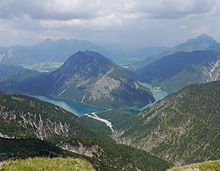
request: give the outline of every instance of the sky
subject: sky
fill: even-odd
[[[42,41],[48,38],[56,40],[61,38],[87,40],[94,42],[100,42],[118,45],[129,48],[137,48],[153,46],[165,46],[170,47],[203,33],[208,34],[220,42],[220,0],[0,0],[0,46],[23,45],[31,45]]]

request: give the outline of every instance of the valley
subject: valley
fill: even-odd
[[[134,55],[132,62],[121,68],[122,63],[127,61],[120,59],[116,60],[111,56],[104,56],[99,51],[85,50],[79,50],[72,54],[68,51],[57,56],[51,50],[59,44],[61,45],[75,41],[66,42],[66,40],[54,42],[48,41],[32,47],[28,50],[24,47],[12,49],[14,53],[18,53],[18,49],[25,53],[29,52],[34,62],[24,56],[24,61],[19,62],[20,54],[15,55],[11,52],[6,55],[1,56],[1,60],[0,73],[0,161],[11,159],[19,159],[18,163],[12,162],[13,166],[25,167],[26,162],[34,164],[30,167],[34,167],[37,162],[46,164],[48,160],[56,165],[56,160],[69,163],[79,161],[84,165],[101,171],[128,170],[143,171],[147,170],[163,171],[170,169],[176,170],[183,168],[194,167],[193,163],[210,161],[219,159],[219,121],[219,108],[220,66],[219,62],[220,58],[219,43],[207,35],[201,35],[171,48],[148,48],[140,49],[135,52],[127,52]],[[43,61],[37,56],[33,56],[36,49],[45,49],[51,55],[49,61]],[[100,48],[84,41],[83,49],[87,47]],[[8,168],[7,162],[1,166]],[[48,156],[54,159],[41,159]],[[101,52],[108,54],[103,48]],[[69,56],[63,56],[68,52]],[[141,55],[139,59],[135,55]],[[51,46],[50,51],[46,48]]]
[[[112,132],[114,132],[113,123],[110,122],[109,119],[112,120],[111,115],[108,115],[107,119],[105,114],[111,112],[112,109],[110,108],[100,108],[90,105],[82,103],[76,102],[74,100],[66,99],[56,97],[48,96],[50,97],[40,96],[32,96],[38,99],[58,106],[80,117],[83,116],[87,116],[100,122],[101,122],[105,123],[107,127],[109,127]],[[147,108],[152,106],[157,102],[161,100],[167,96],[168,94],[164,91],[158,87],[156,87],[156,88],[151,85],[147,83],[143,83],[139,82],[139,84],[145,88],[149,89],[152,93],[154,98],[155,98],[155,102],[147,105],[145,106],[138,106],[130,107],[130,109],[135,110],[139,111],[138,112],[142,111]],[[104,114],[104,118],[102,118],[103,116]]]
[[[101,113],[106,112],[111,109],[100,108],[90,105],[80,102],[77,102],[73,100],[56,97],[50,96],[31,96],[43,101],[48,102],[61,107],[66,110],[75,114],[78,116],[81,116],[87,113],[93,113],[93,112],[97,113]],[[163,90],[159,87],[154,87],[151,85],[147,83],[143,83],[139,82],[139,84],[145,88],[149,89],[152,93],[154,98],[155,98],[155,102],[147,105],[145,106],[137,106],[131,107],[131,109],[135,109],[140,111],[146,109],[146,108],[151,106],[168,95],[168,93]]]
[[[94,167],[99,170],[115,170],[128,169],[134,167],[143,170],[147,170],[150,168],[154,168],[157,170],[164,170],[170,167],[170,163],[150,155],[143,151],[132,148],[128,146],[116,144],[110,137],[102,133],[105,129],[98,121],[94,122],[96,126],[100,125],[102,130],[98,132],[94,131],[94,127],[87,124],[74,115],[57,106],[44,102],[43,102],[31,97],[15,95],[8,95],[0,94],[0,109],[1,123],[0,132],[10,136],[14,135],[17,139],[0,139],[0,156],[3,155],[6,159],[11,158],[39,157],[47,155],[54,157],[59,156],[77,158],[83,158],[91,162]],[[16,147],[20,146],[19,151]],[[145,163],[141,163],[144,159]],[[41,140],[35,140],[36,138]]]
[[[110,0],[0,0],[0,171],[220,171],[220,36],[219,32],[220,24],[220,1],[210,0]]]
[[[83,115],[93,119],[97,120],[106,124],[107,128],[108,126],[113,133],[114,131],[112,124],[112,123],[105,119],[103,119],[99,117],[94,113],[90,114],[92,115],[87,114]]]

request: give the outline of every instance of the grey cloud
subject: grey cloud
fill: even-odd
[[[210,12],[217,1],[215,0],[146,0],[106,0],[42,0],[0,0],[0,18],[14,18],[19,17],[28,16],[33,19],[48,20],[60,20],[83,19],[87,19],[105,16],[111,15],[115,15],[120,18],[124,20],[128,18],[125,16],[132,15],[137,17],[162,18],[179,18],[195,14],[207,13]]]
[[[65,9],[63,9],[63,12],[57,12],[57,8],[53,8],[54,4],[54,0],[1,0],[0,3],[0,17],[6,19],[14,18],[18,18],[27,16],[33,19],[46,20],[60,20],[81,19],[86,19],[90,18],[95,17],[96,13],[94,10],[93,12],[91,8],[91,11],[85,11],[79,9],[77,10],[73,9],[72,11],[65,12]]]
[[[220,10],[220,3],[216,0],[110,0],[24,0],[0,0],[0,36],[3,44],[11,44],[22,43],[31,44],[47,37],[62,38],[72,38],[85,39],[93,41],[103,41],[117,43],[129,46],[132,48],[137,46],[140,47],[157,45],[162,46],[167,46],[175,44],[195,35],[196,33],[207,31],[208,34],[212,33],[220,40],[218,27],[220,27],[218,15]],[[188,29],[180,29],[185,25]]]
[[[156,0],[152,0],[148,1],[135,1],[133,9],[130,10],[135,13],[135,12],[141,14],[139,15],[143,17],[154,18],[160,18],[169,19],[182,18],[187,16],[194,15],[205,14],[210,13],[215,6],[217,2],[216,0],[160,0],[154,1]]]

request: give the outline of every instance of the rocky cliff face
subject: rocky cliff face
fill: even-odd
[[[66,123],[62,123],[61,121],[56,122],[55,120],[54,122],[49,119],[45,120],[42,119],[41,114],[36,114],[29,112],[25,113],[21,112],[22,113],[16,113],[12,111],[8,112],[5,112],[5,111],[1,109],[1,117],[3,118],[3,122],[15,122],[21,127],[24,129],[30,129],[34,132],[31,132],[38,138],[42,140],[48,137],[53,134],[59,136],[68,136],[69,128],[71,126]]]
[[[69,113],[58,107],[50,104],[41,102],[33,98],[22,96],[8,96],[1,94],[0,97],[0,119],[1,117],[0,126],[1,137],[7,138],[5,137],[15,137],[20,138],[35,137],[41,139],[46,139],[54,137],[62,137],[64,138],[68,136],[70,132],[73,133],[77,126],[77,118],[73,114]]]

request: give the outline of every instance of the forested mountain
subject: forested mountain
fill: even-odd
[[[24,67],[19,66],[5,65],[1,65],[0,63],[0,89],[2,90],[6,89],[11,86],[14,85],[15,85],[25,80],[26,79],[33,77],[39,76],[40,74],[39,72],[26,69],[22,68]]]
[[[19,84],[13,87],[9,87],[8,89],[13,89],[21,92],[30,93],[38,95],[51,95],[59,97],[68,98],[84,103],[93,104],[100,106],[115,106],[122,105],[131,106],[147,104],[154,102],[154,97],[142,88],[137,82],[133,80],[133,74],[127,71],[123,68],[117,65],[97,52],[87,51],[80,51],[75,54],[69,57],[67,61],[57,70],[49,74],[43,74],[38,77],[25,80]]]
[[[191,52],[197,50],[207,50],[216,51],[220,51],[220,44],[210,36],[206,34],[202,34],[198,36],[198,37],[190,39],[183,43],[176,46],[176,47],[169,49],[170,54],[171,53],[180,52]]]
[[[16,95],[8,96],[0,93],[0,110],[1,116],[0,114],[1,119],[0,124],[0,134],[4,137],[12,137],[29,138],[33,137],[38,138],[44,140],[52,139],[61,138],[67,137],[69,132],[74,132],[77,128],[78,118],[71,113],[65,111],[61,108],[53,105],[49,103],[42,102],[33,98],[25,96],[20,96]]]
[[[73,114],[66,111],[59,107],[43,102],[31,97],[15,95],[8,95],[0,94],[0,115],[1,119],[0,126],[0,137],[7,138],[9,139],[0,139],[0,155],[1,159],[14,158],[22,158],[38,156],[47,156],[55,157],[59,156],[68,157],[79,157],[84,158],[93,164],[96,169],[105,171],[106,170],[147,170],[151,169],[156,170],[164,170],[172,165],[171,164],[156,157],[150,155],[143,151],[139,150],[123,145],[117,145],[110,137],[100,134],[89,127],[81,123],[80,119]],[[36,138],[51,142],[49,143],[37,140]],[[19,149],[15,150],[16,149],[19,145]]]
[[[191,163],[217,159],[220,159],[220,147],[219,149],[220,137],[219,133],[220,127],[220,104],[219,106],[220,98],[220,81],[214,82],[203,84],[198,84],[189,86],[180,91],[169,96],[157,103],[152,107],[147,109],[140,113],[137,117],[126,124],[116,135],[118,142],[127,144],[144,150],[164,159],[172,162],[176,164]]]
[[[161,87],[170,93],[179,90],[184,87],[191,84],[196,83],[204,83],[219,80],[220,65],[220,53],[213,51],[195,51],[191,52],[181,52],[166,56],[158,61],[154,62],[138,71],[140,80],[144,82],[148,82]]]
[[[171,48],[168,48],[157,55],[150,56],[143,60],[131,63],[129,66],[138,70],[140,69],[143,70],[150,64],[159,60],[167,56],[175,54],[180,52],[184,52],[203,51],[220,51],[220,43],[219,43],[210,36],[205,34],[202,34],[197,37],[190,39],[187,40],[187,41],[176,46]],[[147,74],[146,72],[145,74]]]

